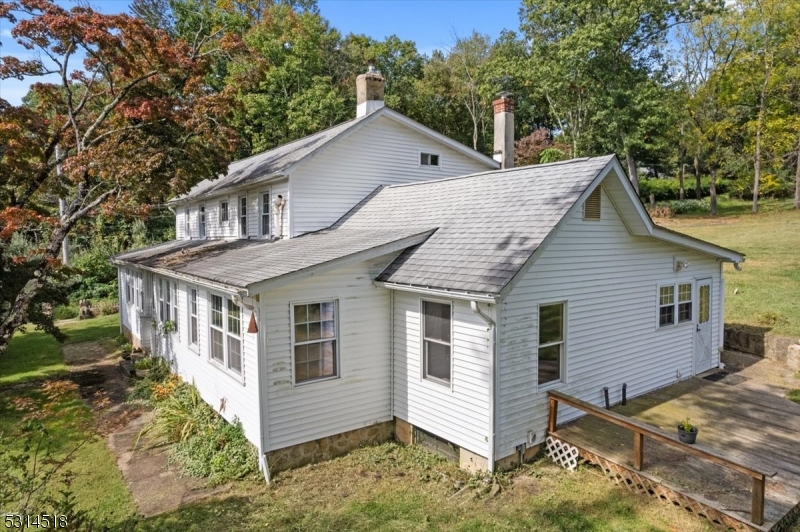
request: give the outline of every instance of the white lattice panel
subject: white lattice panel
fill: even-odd
[[[554,462],[562,467],[572,471],[576,469],[579,459],[579,449],[558,439],[548,436],[546,440],[546,453]]]

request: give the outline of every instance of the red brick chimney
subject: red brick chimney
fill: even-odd
[[[497,161],[501,163],[501,168],[505,169],[514,167],[514,100],[508,96],[504,95],[493,102],[494,116],[494,145],[493,158]]]

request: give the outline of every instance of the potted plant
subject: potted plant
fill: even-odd
[[[137,376],[144,377],[148,375],[150,371],[155,365],[155,359],[152,357],[146,357],[136,361],[134,366]]]
[[[688,417],[681,422],[677,425],[679,436],[679,440],[684,443],[691,444],[695,444],[698,432],[698,428],[692,424]]]

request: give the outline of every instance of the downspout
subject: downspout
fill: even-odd
[[[389,290],[390,304],[389,314],[390,318],[390,328],[389,332],[390,344],[390,416],[394,422],[395,381],[395,370],[394,366],[395,362],[394,337],[394,290]]]
[[[476,301],[470,301],[470,305],[473,312],[486,322],[491,332],[489,349],[490,365],[489,396],[489,427],[490,429],[488,455],[488,466],[489,472],[495,472],[496,434],[496,400],[495,396],[497,372],[496,341],[496,323],[486,314],[480,309]]]

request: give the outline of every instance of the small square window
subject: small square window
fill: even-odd
[[[424,152],[420,152],[420,166],[439,166],[440,155],[434,154]]]

